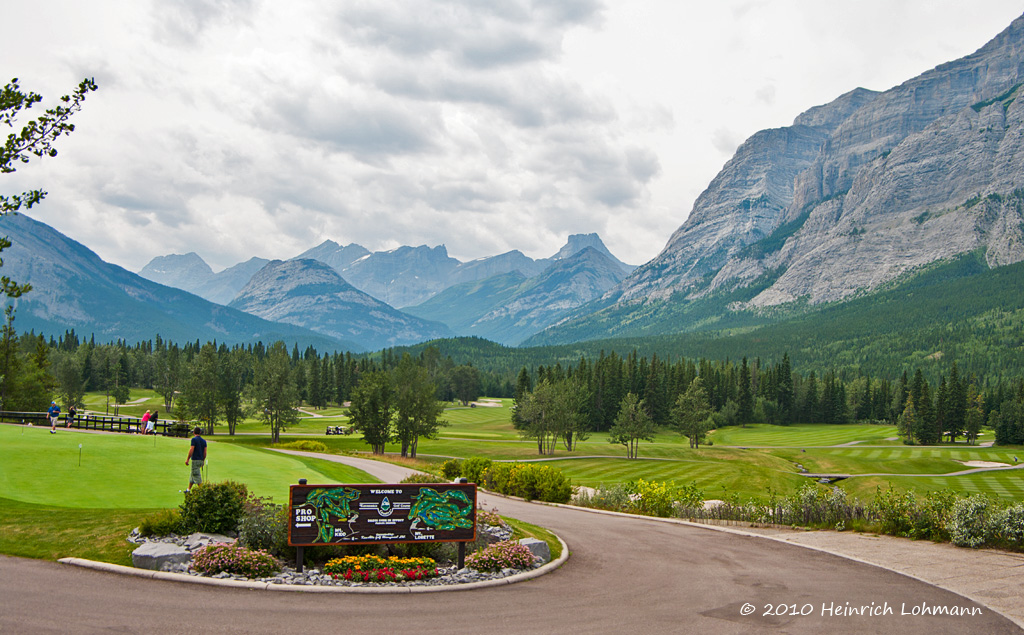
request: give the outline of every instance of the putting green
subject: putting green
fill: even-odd
[[[178,506],[182,499],[181,490],[188,485],[189,468],[184,465],[190,441],[185,439],[115,434],[98,434],[62,429],[51,435],[48,428],[0,425],[0,496],[19,501],[73,508],[162,508]],[[204,480],[215,482],[231,480],[245,484],[252,493],[283,503],[287,501],[289,485],[304,477],[311,483],[365,483],[378,481],[364,472],[338,464],[295,457],[221,442],[209,440],[209,453]]]

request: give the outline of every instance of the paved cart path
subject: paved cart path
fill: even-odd
[[[512,586],[447,593],[384,595],[279,593],[203,586],[122,576],[49,562],[0,557],[0,632],[277,633],[311,632],[520,633],[823,633],[899,632],[903,635],[915,633],[1020,633],[1024,630],[994,611],[954,593],[878,567],[775,540],[656,520],[535,504],[482,494],[481,503],[504,514],[549,528],[564,539],[573,554],[565,565],[551,574]],[[391,482],[404,468],[334,456]],[[973,616],[900,615],[921,610],[970,610]],[[848,615],[846,606],[874,608],[883,615]],[[764,615],[768,607],[787,615]]]

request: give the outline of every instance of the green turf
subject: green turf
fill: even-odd
[[[0,425],[0,491],[13,500],[71,508],[161,508],[177,506],[181,499],[180,491],[188,485],[189,469],[184,463],[190,440],[136,435],[100,434],[63,430],[51,435],[47,428]],[[288,486],[303,477],[312,482],[377,482],[364,472],[338,464],[299,458],[210,440],[206,479],[212,481],[232,480],[243,483],[256,495],[270,497],[280,503],[287,499]]]
[[[674,481],[680,485],[692,482],[702,489],[706,498],[721,499],[736,493],[743,499],[765,497],[769,488],[776,492],[786,494],[794,492],[808,480],[790,471],[788,463],[760,452],[750,452],[743,457],[709,453],[686,460],[621,459],[566,459],[542,463],[561,470],[574,484],[600,488],[608,485],[641,479],[664,482]]]
[[[709,435],[716,445],[745,446],[833,446],[857,442],[872,445],[897,436],[896,427],[857,424],[837,425],[815,424],[805,424],[789,426],[776,426],[764,424],[754,424],[744,428],[738,427],[728,427],[715,430]]]
[[[34,504],[0,497],[0,553],[17,556],[53,560],[71,556],[129,566],[132,565],[130,554],[135,547],[125,539],[132,528],[138,526],[141,518],[157,510],[127,509],[77,509],[50,505]]]
[[[851,494],[863,500],[872,500],[878,487],[885,489],[889,487],[903,491],[914,491],[920,493],[931,491],[951,490],[967,494],[982,494],[994,497],[1016,501],[1024,500],[1024,470],[984,472],[960,476],[919,476],[856,477],[841,481],[837,484]]]

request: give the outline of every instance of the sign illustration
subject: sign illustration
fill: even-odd
[[[424,484],[366,485],[292,485],[290,492],[288,541],[290,545],[404,543],[429,541],[448,542],[462,542],[475,540],[476,484]]]

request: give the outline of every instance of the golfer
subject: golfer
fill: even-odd
[[[51,405],[47,412],[51,423],[51,434],[54,434],[55,432],[56,425],[61,413],[59,406],[55,402],[51,402]]]
[[[191,474],[188,489],[185,490],[186,495],[190,492],[193,485],[198,485],[202,483],[201,469],[206,459],[207,449],[207,441],[200,436],[201,430],[199,426],[193,428],[193,436],[187,458],[184,464],[189,465],[191,460]]]

